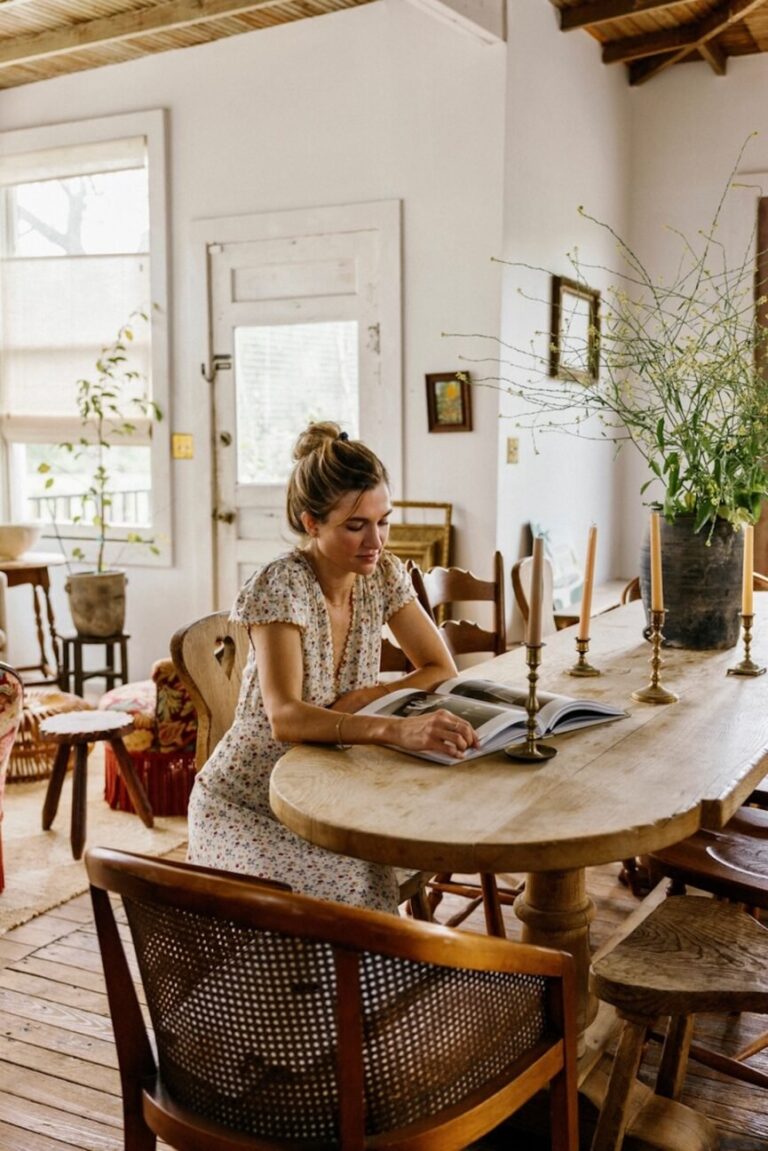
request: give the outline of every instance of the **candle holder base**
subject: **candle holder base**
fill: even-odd
[[[598,676],[602,674],[599,670],[594,667],[587,661],[586,656],[589,649],[589,639],[582,639],[576,638],[576,645],[578,656],[576,664],[569,670],[568,674],[575,677],[587,677]]]
[[[765,673],[767,668],[757,665],[751,658],[752,629],[754,618],[752,614],[742,614],[742,621],[744,648],[744,657],[741,662],[732,668],[727,669],[727,675],[749,677],[756,677]]]
[[[543,761],[553,758],[557,753],[557,749],[549,745],[535,742],[530,747],[527,742],[525,744],[509,745],[504,748],[504,752],[510,759],[520,761]]]
[[[757,665],[751,660],[743,660],[741,663],[732,668],[727,669],[727,675],[732,676],[737,676],[756,677],[766,673],[766,667],[761,667]]]
[[[633,692],[631,698],[636,701],[641,702],[646,702],[654,704],[666,704],[678,701],[679,697],[677,694],[666,689],[659,684],[650,683],[647,687]]]

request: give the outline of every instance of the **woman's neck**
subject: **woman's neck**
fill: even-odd
[[[303,551],[310,562],[324,597],[331,606],[337,607],[344,607],[349,603],[355,579],[355,574],[351,572],[341,572],[326,561],[310,543]]]

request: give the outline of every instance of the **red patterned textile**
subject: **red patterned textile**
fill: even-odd
[[[20,677],[12,667],[0,662],[0,893],[4,888],[4,875],[1,831],[2,833],[3,799],[6,775],[12,747],[18,731],[22,716],[23,694],[23,685]]]
[[[121,711],[133,715],[135,730],[123,740],[133,760],[134,767],[146,790],[154,815],[186,815],[188,798],[195,778],[195,748],[197,727],[196,716],[192,702],[177,676],[171,660],[160,660],[153,667],[151,679],[120,686],[106,693],[99,701],[99,707],[104,710]],[[113,809],[134,811],[118,767],[112,748],[107,745],[105,749],[105,798]]]

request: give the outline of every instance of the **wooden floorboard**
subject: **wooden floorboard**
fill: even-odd
[[[0,1151],[122,1151],[119,1079],[97,943],[87,895],[81,895],[0,937]],[[721,1131],[721,1151],[768,1151],[768,1092],[725,1078],[699,1064],[691,1063],[682,1101],[711,1117]],[[588,871],[588,889],[598,908],[592,931],[595,946],[607,938],[636,902],[618,881],[618,864]],[[768,1027],[766,1017],[746,1015],[700,1018],[697,1022],[697,1040],[730,1054]],[[546,1151],[549,1142],[500,1130],[476,1145],[475,1151]],[[437,916],[445,919],[464,905],[457,897],[445,895]],[[659,1049],[651,1043],[641,1073],[650,1084]],[[481,907],[462,924],[465,930],[485,931]],[[519,936],[519,924],[511,907],[503,908],[510,938]],[[768,1074],[767,1050],[751,1060]],[[183,848],[173,854],[183,859]]]

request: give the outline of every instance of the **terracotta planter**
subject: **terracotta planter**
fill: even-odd
[[[120,634],[124,631],[127,578],[125,572],[119,571],[87,572],[70,575],[65,586],[69,596],[70,610],[75,628],[79,635],[95,637],[107,637]]]
[[[726,521],[718,519],[708,544],[709,528],[693,533],[693,516],[682,516],[670,524],[661,519],[662,574],[665,612],[664,635],[667,646],[697,650],[725,649],[735,646],[739,640],[743,551],[743,534]],[[647,532],[640,556],[640,584],[647,619],[650,605],[650,572],[649,541]]]

